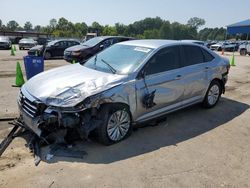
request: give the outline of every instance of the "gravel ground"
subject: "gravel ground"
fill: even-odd
[[[93,141],[83,142],[78,143],[76,147],[89,153],[83,159],[63,158],[55,157],[49,162],[42,162],[38,167],[34,167],[34,159],[25,146],[25,140],[17,137],[0,159],[0,187],[116,187],[212,187],[250,187],[250,112],[249,108],[250,102],[250,56],[242,57],[236,54],[236,67],[231,67],[226,93],[216,107],[208,110],[202,108],[198,105],[170,114],[166,121],[155,127],[148,126],[133,132],[132,136],[120,143],[107,147],[101,145]],[[22,57],[27,52],[18,51],[16,56],[11,57],[9,51],[0,51],[0,106],[0,118],[17,116],[16,96],[19,89],[11,87],[15,80],[15,69],[16,61],[22,62]],[[68,64],[62,60],[52,60],[44,62],[47,69]],[[0,139],[4,137],[10,129],[6,122],[0,122]],[[231,54],[226,53],[226,58]]]

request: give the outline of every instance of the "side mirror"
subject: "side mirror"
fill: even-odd
[[[103,49],[104,47],[103,43],[102,45],[101,43],[100,48]]]
[[[137,79],[144,79],[146,75],[145,69],[144,69],[142,70],[141,70],[137,77]]]

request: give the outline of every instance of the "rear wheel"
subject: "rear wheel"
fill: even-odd
[[[51,53],[49,52],[45,52],[44,58],[46,59],[50,59],[51,57]]]
[[[98,138],[101,143],[105,145],[110,145],[118,142],[122,140],[128,136],[131,132],[131,117],[129,111],[127,107],[123,105],[109,105],[108,107],[104,107],[102,110],[101,115],[102,113],[102,119],[104,119],[104,124],[97,128],[97,132]]]
[[[204,107],[209,108],[211,108],[215,106],[218,102],[221,96],[222,92],[222,87],[220,83],[216,80],[212,81],[209,87],[203,102]]]

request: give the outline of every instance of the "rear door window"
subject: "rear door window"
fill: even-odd
[[[150,75],[159,73],[176,69],[180,67],[180,59],[179,46],[176,46],[172,47],[168,47],[161,50],[154,55],[149,61],[146,66],[145,71],[146,75]]]
[[[197,46],[188,45],[184,45],[182,46],[183,52],[184,54],[182,63],[184,67],[187,66],[189,66],[202,63],[204,62],[204,59],[203,54],[201,48]]]
[[[209,62],[213,60],[214,58],[214,56],[212,55],[206,50],[202,48],[201,47],[204,57],[204,62]]]

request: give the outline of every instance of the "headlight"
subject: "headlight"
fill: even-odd
[[[80,51],[77,51],[70,53],[74,56],[78,56],[82,53]]]
[[[73,87],[69,87],[61,88],[58,89],[49,96],[46,100],[46,104],[51,106],[64,107],[73,107],[80,103],[81,102],[93,93],[93,91],[96,91],[97,87],[95,82],[91,81],[89,81],[77,85]]]
[[[70,88],[65,88],[61,93],[55,96],[51,96],[47,98],[46,103],[52,106],[66,107],[73,106],[81,102],[82,98],[81,92],[80,90],[75,88],[72,88],[68,87]]]

